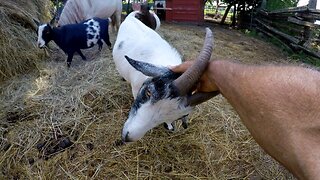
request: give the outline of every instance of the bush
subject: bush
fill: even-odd
[[[298,2],[298,0],[268,0],[267,3],[267,10],[271,10],[269,11],[280,9],[291,7],[296,7]]]

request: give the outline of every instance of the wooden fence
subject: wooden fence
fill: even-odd
[[[313,23],[317,20],[320,20],[320,10],[313,9],[306,6],[301,7],[288,8],[272,11],[267,11],[260,9],[255,19],[256,25],[257,30],[264,33],[269,36],[273,37],[281,41],[284,45],[288,46],[292,49],[301,50],[315,57],[320,58],[320,42],[319,38],[320,30],[320,25]]]

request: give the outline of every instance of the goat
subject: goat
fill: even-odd
[[[97,17],[105,19],[111,17],[113,21],[111,22],[114,27],[114,29],[119,29],[120,24],[121,20],[122,6],[122,1],[120,0],[68,0],[64,7],[64,8],[61,13],[60,17],[58,21],[58,26],[62,26],[68,24],[72,24],[83,21],[90,18]]]
[[[130,16],[134,16],[138,19],[144,24],[154,30],[158,30],[160,27],[160,20],[156,14],[150,10],[147,4],[142,4],[140,8],[140,11],[134,11],[134,12],[129,14]]]
[[[84,61],[86,58],[82,53],[80,49],[85,49],[90,48],[97,44],[99,45],[99,50],[101,50],[103,45],[102,40],[109,46],[109,49],[111,49],[111,44],[109,39],[108,28],[109,23],[107,19],[93,18],[82,22],[78,24],[72,24],[66,25],[56,28],[52,26],[53,20],[49,23],[40,25],[40,22],[35,21],[38,26],[37,32],[38,36],[37,44],[39,48],[43,48],[46,45],[52,40],[68,55],[67,62],[67,66],[70,67],[73,56],[76,51]]]
[[[190,91],[203,72],[211,56],[213,36],[209,28],[206,29],[206,36],[203,49],[201,52],[197,62],[188,71],[181,75],[171,71],[168,66],[178,65],[182,62],[180,54],[155,32],[149,28],[135,17],[129,15],[123,22],[120,27],[113,51],[113,58],[120,75],[131,84],[133,97],[135,99],[130,111],[129,116],[123,127],[122,134],[122,142],[128,142],[137,141],[143,137],[146,132],[162,123],[166,123],[169,127],[175,120],[183,118],[191,112],[194,106],[216,95],[211,93],[207,94],[191,94]],[[140,61],[134,60],[139,59]]]

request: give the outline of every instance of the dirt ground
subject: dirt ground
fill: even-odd
[[[120,138],[122,126],[125,121],[132,102],[131,90],[128,84],[121,79],[114,66],[111,51],[105,46],[100,53],[97,47],[83,52],[89,61],[82,61],[79,56],[75,55],[70,70],[65,65],[66,56],[51,43],[50,57],[39,64],[34,72],[16,77],[5,82],[0,87],[1,99],[0,110],[0,179],[144,179],[294,179],[292,175],[260,149],[241,122],[239,118],[227,101],[220,95],[201,105],[196,107],[189,120],[190,124],[188,129],[184,129],[178,125],[176,132],[169,133],[161,126],[149,132],[141,141],[120,146],[116,143]],[[205,24],[213,30],[215,39],[212,59],[228,59],[253,64],[268,64],[272,63],[281,64],[295,63],[276,47],[271,44],[227,28],[212,24]],[[195,59],[202,46],[205,32],[204,26],[182,25],[163,23],[160,29],[160,35],[182,54],[184,60]],[[115,33],[111,33],[111,43],[115,42]]]

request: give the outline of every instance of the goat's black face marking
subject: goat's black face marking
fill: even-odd
[[[173,80],[174,80],[180,76],[180,74],[173,73],[172,71],[168,71],[168,72],[161,76],[154,77],[149,79],[144,82],[140,90],[137,95],[136,99],[132,106],[131,110],[130,114],[131,113],[135,114],[137,111],[141,106],[143,104],[149,101],[153,104],[157,102],[162,99],[168,98],[168,97],[172,99],[178,97],[179,95],[178,91],[174,88],[173,89],[172,84]]]
[[[174,86],[173,81],[180,76],[180,74],[176,74],[169,70],[165,74],[151,78],[147,79],[141,87],[133,104],[130,111],[129,116],[125,124],[123,129],[122,134],[123,139],[130,139],[130,141],[135,141],[143,137],[146,132],[155,127],[163,123],[169,124],[169,129],[175,129],[172,126],[172,122],[190,113],[192,109],[190,106],[185,106],[186,97],[181,97],[177,88]],[[128,131],[129,133],[127,138]]]
[[[38,35],[38,47],[43,48],[46,44],[47,46],[48,42],[52,40],[52,31],[53,31],[50,25],[48,24],[44,24],[40,26],[39,26],[37,31]]]
[[[92,27],[93,23],[94,22],[90,22],[89,25],[91,26],[87,27],[93,32],[91,33],[96,33],[98,31],[94,30],[96,29]]]

